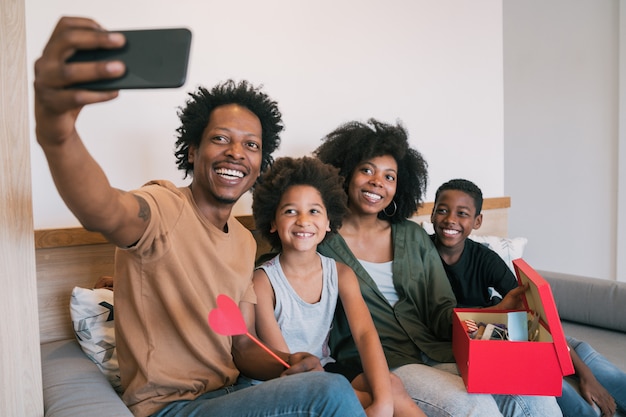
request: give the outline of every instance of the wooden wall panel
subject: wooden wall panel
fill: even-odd
[[[3,297],[0,306],[0,370],[0,416],[43,416],[43,406],[38,321],[32,210],[28,96],[26,54],[25,8],[24,0],[1,0],[0,5],[0,285]]]

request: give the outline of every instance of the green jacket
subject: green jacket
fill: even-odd
[[[454,362],[451,344],[451,319],[456,300],[436,249],[425,231],[414,222],[408,220],[397,224],[392,224],[392,236],[394,248],[393,280],[399,299],[393,307],[389,304],[372,279],[351,252],[343,238],[338,234],[329,237],[317,247],[320,253],[350,266],[357,275],[363,297],[369,309],[378,332],[390,369],[411,363],[421,363],[421,350],[431,358],[440,362]],[[339,303],[336,312],[330,337],[330,344],[332,355],[340,363],[350,366],[360,366],[360,360],[341,303]]]

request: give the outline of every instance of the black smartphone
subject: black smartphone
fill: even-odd
[[[75,84],[69,88],[100,90],[163,88],[175,88],[183,85],[186,78],[191,42],[191,31],[186,28],[168,28],[166,29],[155,29],[116,31],[124,34],[127,43],[122,48],[116,49],[79,50],[66,61],[69,62],[84,62],[106,60],[122,60],[126,66],[126,72],[122,77]]]

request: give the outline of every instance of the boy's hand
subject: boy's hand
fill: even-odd
[[[508,292],[501,302],[494,306],[489,307],[485,309],[500,310],[519,310],[523,308],[523,295],[529,288],[529,284],[525,282],[525,284],[514,289]]]
[[[299,373],[303,372],[318,371],[324,371],[319,358],[311,354],[304,352],[299,352],[289,355],[288,363],[290,364],[290,368],[286,369],[281,375],[282,376],[290,375]]]
[[[38,140],[43,145],[61,143],[73,134],[76,118],[84,105],[111,100],[118,96],[118,91],[94,91],[65,88],[76,83],[107,78],[115,78],[124,74],[125,68],[121,61],[102,62],[66,63],[67,59],[79,49],[118,48],[124,45],[126,39],[120,34],[107,32],[97,23],[91,19],[74,17],[63,17],[57,24],[40,58],[36,61],[34,86],[35,96],[35,114]]]
[[[583,361],[579,356],[575,349],[570,347],[570,353],[576,376],[578,377],[580,394],[590,405],[596,404],[601,411],[601,416],[614,416],[616,409],[616,402],[609,392],[604,388],[596,378],[591,369]]]
[[[591,404],[595,403],[601,409],[601,416],[614,416],[616,411],[616,403],[614,399],[610,394],[595,378],[581,378],[579,384],[581,395],[587,402]]]

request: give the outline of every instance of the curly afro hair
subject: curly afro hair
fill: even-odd
[[[190,146],[199,146],[202,139],[202,135],[209,122],[212,111],[219,106],[230,104],[236,104],[246,108],[256,115],[259,119],[262,127],[262,157],[261,172],[265,171],[273,162],[272,153],[280,146],[280,134],[284,128],[281,114],[276,103],[261,91],[261,86],[255,87],[246,81],[236,82],[232,80],[228,80],[208,90],[203,87],[199,87],[196,92],[189,93],[189,98],[184,108],[180,108],[178,114],[181,124],[177,129],[178,136],[175,153],[178,169],[186,172],[184,178],[193,174],[193,164],[189,162],[188,155]]]
[[[342,177],[338,175],[338,169],[330,165],[322,163],[319,159],[308,157],[295,158],[287,157],[282,157],[277,159],[271,168],[261,176],[254,190],[252,207],[256,228],[272,247],[276,250],[281,250],[282,246],[278,233],[270,233],[271,225],[275,218],[278,206],[283,195],[288,188],[295,185],[305,185],[312,186],[320,192],[329,219],[331,232],[336,232],[341,226],[343,218],[347,212],[347,196],[344,190]]]
[[[397,188],[394,200],[397,206],[397,210],[387,209],[380,212],[377,217],[396,223],[413,216],[422,202],[425,193],[428,180],[427,163],[421,153],[409,146],[407,132],[400,122],[396,125],[385,124],[373,118],[364,123],[355,121],[343,124],[322,139],[323,143],[312,153],[323,162],[330,164],[340,169],[340,173],[345,179],[344,187],[346,193],[352,177],[357,166],[363,162],[379,156],[391,155],[398,164],[398,175]],[[393,216],[388,216],[384,211],[393,211]]]

